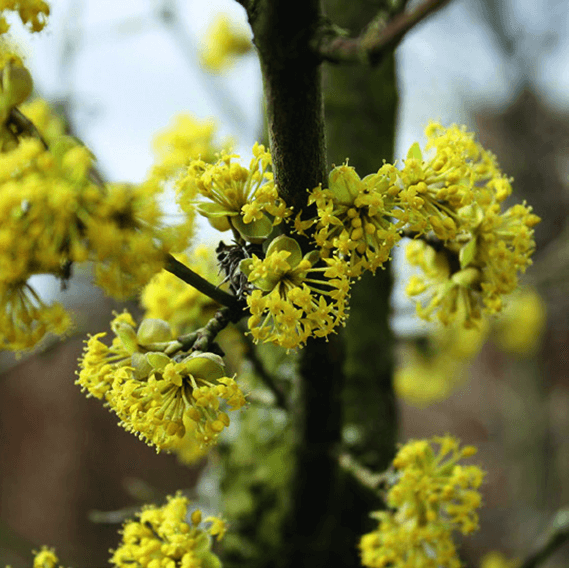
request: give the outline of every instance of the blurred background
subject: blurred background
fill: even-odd
[[[569,0],[452,0],[449,5],[412,31],[397,50],[401,97],[395,156],[404,157],[411,142],[424,142],[423,129],[429,120],[467,125],[498,158],[505,172],[514,177],[515,201],[527,200],[544,221],[537,227],[535,265],[526,277],[527,291],[502,323],[469,337],[444,337],[419,324],[400,283],[393,296],[393,328],[401,339],[397,380],[401,414],[400,440],[450,433],[481,449],[476,459],[487,471],[480,533],[463,541],[464,561],[475,567],[486,552],[498,549],[510,557],[524,557],[558,508],[569,507],[569,230],[567,226],[569,154]],[[156,452],[116,426],[116,419],[96,401],[85,397],[72,382],[85,335],[107,329],[112,310],[120,307],[91,286],[89,274],[78,274],[63,295],[57,282],[39,278],[38,285],[47,298],[56,297],[75,311],[77,326],[71,339],[19,360],[4,352],[0,356],[0,565],[30,566],[30,549],[46,544],[57,548],[63,563],[77,567],[103,567],[118,539],[113,514],[103,515],[105,523],[93,523],[94,511],[121,511],[182,488],[190,489],[205,508],[217,509],[215,478],[203,463],[191,469],[179,464],[174,456]],[[221,12],[246,27],[245,13],[235,1],[219,0],[117,2],[108,0],[53,0],[51,21],[42,35],[29,37],[14,20],[13,34],[25,54],[39,94],[64,115],[72,129],[96,154],[99,168],[107,180],[141,182],[152,164],[152,136],[182,110],[201,118],[214,117],[221,135],[233,137],[236,152],[247,156],[261,129],[261,79],[253,52],[240,58],[222,74],[213,74],[200,63],[200,50],[210,25]],[[569,565],[568,545],[543,565],[551,568]],[[401,281],[407,272],[399,254],[393,264]],[[512,331],[527,331],[524,342],[510,340]],[[437,357],[442,351],[456,354],[452,362]]]

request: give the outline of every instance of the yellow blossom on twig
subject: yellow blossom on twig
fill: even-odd
[[[174,567],[187,568],[202,567],[221,568],[220,559],[211,550],[211,535],[219,535],[222,531],[223,521],[217,517],[207,517],[206,522],[212,522],[212,527],[208,529],[201,527],[201,512],[197,509],[188,514],[189,500],[179,494],[173,497],[168,497],[168,502],[162,507],[149,506],[137,514],[137,520],[126,521],[122,529],[122,541],[117,549],[112,551],[111,564],[119,568],[130,568],[135,565],[143,568]]]

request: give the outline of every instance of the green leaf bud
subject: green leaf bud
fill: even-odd
[[[137,339],[139,344],[144,346],[153,343],[167,342],[172,340],[172,331],[170,326],[165,320],[150,318],[142,320],[137,332]]]
[[[287,260],[291,267],[293,268],[297,266],[303,257],[301,248],[297,241],[294,239],[285,235],[280,235],[271,242],[267,250],[267,256],[269,256],[273,253],[285,250],[291,253]]]
[[[195,352],[185,359],[183,361],[186,373],[211,381],[215,381],[225,376],[225,370],[223,361],[221,357],[212,353],[206,352]]]
[[[136,379],[141,380],[147,378],[152,371],[153,367],[152,366],[147,359],[145,355],[137,352],[132,354],[131,361],[131,365],[134,369],[134,375]]]
[[[162,371],[172,360],[168,356],[163,353],[159,352],[150,352],[145,355],[147,361],[152,368],[158,371]]]
[[[12,107],[18,106],[22,103],[29,97],[33,90],[33,82],[30,72],[24,67],[8,65],[2,71],[2,88],[7,99],[7,104]]]
[[[259,219],[245,224],[241,215],[230,218],[231,225],[236,229],[245,240],[254,244],[261,244],[268,236],[272,232],[273,226],[269,218],[264,215]]]
[[[124,322],[114,322],[112,325],[112,329],[115,334],[119,339],[123,345],[126,351],[131,355],[138,351],[138,344],[135,330],[132,326]]]

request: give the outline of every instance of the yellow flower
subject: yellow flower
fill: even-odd
[[[452,530],[458,530],[467,535],[478,527],[478,518],[475,510],[480,504],[481,498],[478,489],[485,474],[475,466],[463,466],[456,463],[461,459],[474,455],[476,449],[468,445],[461,449],[457,440],[449,436],[436,437],[430,442],[425,440],[411,441],[401,447],[393,462],[395,473],[387,494],[388,511],[380,511],[372,515],[379,520],[378,528],[362,537],[359,544],[363,565],[375,568],[385,568],[397,566],[460,568],[460,564],[452,538]],[[432,447],[433,441],[440,447],[436,454]]]
[[[388,260],[392,249],[400,237],[394,224],[386,217],[392,214],[393,200],[392,195],[397,172],[393,166],[385,165],[378,172],[361,180],[354,168],[343,165],[332,170],[329,176],[328,189],[316,188],[311,193],[308,204],[315,203],[318,211],[315,239],[318,246],[324,249],[326,255],[335,251],[349,263],[349,277],[359,277],[364,269],[374,272]],[[295,225],[300,232],[304,227],[301,222]]]
[[[17,284],[0,284],[0,348],[18,352],[31,350],[44,338],[47,333],[53,333],[59,335],[65,334],[71,326],[71,319],[62,305],[58,303],[47,305],[40,298],[31,285],[25,282]]]
[[[486,554],[485,554],[481,561],[480,568],[516,568],[520,565],[520,561],[514,559],[509,561],[505,556],[498,552],[491,552]]]
[[[466,326],[480,320],[482,307],[486,313],[500,312],[502,305],[502,296],[513,291],[518,286],[518,273],[523,272],[531,263],[531,256],[534,250],[533,228],[540,220],[525,203],[502,211],[501,203],[511,194],[510,180],[503,175],[494,156],[482,148],[465,129],[455,126],[445,129],[433,122],[426,130],[429,140],[426,148],[434,148],[436,153],[429,161],[425,161],[417,144],[412,146],[400,177],[401,190],[395,199],[401,209],[394,210],[393,215],[418,237],[430,233],[442,242],[432,244],[436,249],[417,244],[408,249],[408,257],[412,264],[421,267],[425,277],[415,276],[408,287],[408,294],[415,295],[427,291],[430,297],[426,305],[418,304],[418,314],[428,320],[435,313],[444,324],[457,320],[459,312]]]
[[[511,192],[510,180],[502,174],[494,156],[475,141],[474,134],[467,132],[465,127],[452,126],[444,129],[439,123],[431,123],[426,129],[428,140],[426,150],[434,148],[434,155],[429,159],[425,159],[417,143],[413,144],[408,153],[399,181],[401,190],[397,196],[397,201],[401,208],[393,213],[409,230],[421,233],[432,231],[440,239],[444,241],[455,238],[459,230],[457,215],[457,210],[474,202],[486,205],[492,202],[501,203]]]
[[[428,300],[425,307],[421,302],[417,302],[417,312],[419,316],[427,320],[431,320],[431,315],[435,313],[441,323],[446,324],[456,321],[463,321],[471,325],[481,319],[481,311],[477,302],[478,296],[475,291],[480,279],[480,273],[477,269],[459,270],[453,274],[450,267],[449,256],[443,251],[437,251],[421,240],[413,240],[406,248],[406,258],[411,265],[419,267],[423,273],[412,277],[407,288],[407,292],[410,296],[424,293]]]
[[[456,463],[462,458],[471,456],[477,451],[469,445],[461,449],[457,440],[448,435],[433,438],[432,442],[441,446],[436,455],[429,442],[422,440],[409,442],[401,447],[393,461],[393,465],[398,474],[396,483],[388,490],[387,502],[390,507],[397,509],[403,518],[424,518],[430,522],[442,522],[466,535],[478,528],[478,517],[476,511],[482,501],[478,489],[483,481],[484,473],[477,466],[463,466]]]
[[[134,329],[136,324],[129,313],[125,311],[113,319],[111,326],[117,335],[113,339],[112,343],[109,347],[100,340],[106,336],[105,332],[96,334],[85,341],[84,354],[79,360],[80,371],[76,374],[80,377],[74,383],[81,386],[83,391],[88,390],[88,397],[93,396],[100,399],[106,396],[112,385],[114,376],[118,369],[130,365],[132,353],[138,349]]]
[[[55,550],[43,546],[39,552],[33,552],[34,554],[33,568],[58,568],[59,559],[55,553]]]
[[[416,309],[420,317],[429,320],[434,312],[442,323],[447,324],[458,319],[470,327],[481,319],[482,308],[486,313],[496,313],[502,310],[502,296],[515,290],[518,285],[518,272],[524,272],[531,263],[531,255],[536,247],[533,238],[533,226],[540,220],[527,205],[516,205],[501,214],[499,204],[493,204],[484,209],[474,203],[459,210],[457,215],[465,222],[461,227],[461,237],[443,249],[437,251],[423,241],[415,240],[407,247],[407,258],[411,265],[420,267],[424,275],[414,277],[406,291],[411,295],[419,294],[426,290],[430,298],[425,307],[419,302]]]
[[[183,420],[184,424],[185,434],[181,437],[176,437],[172,439],[171,444],[168,450],[176,455],[179,462],[185,465],[191,466],[206,456],[211,448],[211,446],[204,446],[198,441],[197,430],[197,424],[185,416]]]
[[[201,121],[188,114],[183,113],[174,117],[172,125],[157,133],[154,138],[153,144],[157,160],[150,173],[150,177],[165,180],[177,173],[193,159],[200,159],[206,162],[212,161],[218,148],[214,143],[214,137],[217,125],[211,120],[205,120]]]
[[[155,446],[159,450],[179,446],[179,439],[185,437],[187,421],[191,421],[196,440],[201,447],[215,443],[219,435],[230,423],[229,417],[222,409],[222,402],[231,410],[242,408],[247,402],[235,379],[225,376],[222,358],[212,353],[195,352],[185,356],[179,352],[183,345],[173,337],[171,327],[162,320],[144,319],[137,331],[131,316],[126,312],[115,317],[111,325],[116,337],[109,348],[99,340],[106,334],[97,334],[88,340],[84,355],[80,361],[79,384],[93,396],[106,399],[106,403],[121,419],[120,425]]]
[[[118,568],[130,568],[134,565],[146,568],[172,567],[189,568],[206,567],[221,568],[220,559],[211,550],[211,540],[207,533],[212,531],[200,528],[201,514],[200,510],[194,510],[191,515],[191,523],[187,523],[189,500],[179,494],[168,498],[167,504],[162,507],[149,506],[137,514],[138,520],[125,522],[122,531],[123,538],[120,546],[112,552],[110,563]]]
[[[212,72],[218,73],[232,66],[239,56],[246,54],[252,50],[252,44],[250,34],[247,30],[243,29],[230,20],[229,17],[223,14],[218,14],[208,30],[204,42],[200,55],[201,65]]]
[[[248,324],[251,333],[256,341],[269,342],[291,349],[305,344],[309,336],[324,337],[330,334],[339,325],[343,325],[346,317],[349,282],[346,263],[336,258],[324,259],[324,266],[320,267],[315,266],[320,260],[318,252],[314,251],[303,256],[299,245],[293,238],[282,235],[272,241],[267,250],[266,257],[262,260],[255,256],[241,262],[240,268],[255,288],[246,298],[251,314]]]
[[[493,325],[493,341],[503,350],[521,356],[529,356],[534,354],[540,343],[545,327],[547,314],[545,303],[536,291],[530,288],[524,288],[517,294],[513,294],[502,313]]]
[[[261,243],[269,234],[275,225],[279,224],[290,212],[280,197],[273,181],[273,175],[270,171],[271,156],[264,146],[254,143],[253,156],[248,169],[231,160],[239,156],[224,154],[215,165],[208,164],[201,160],[192,161],[185,176],[178,180],[177,188],[180,205],[184,211],[192,211],[197,207],[198,212],[207,218],[214,227],[221,231],[232,229],[239,238],[250,242]],[[210,201],[195,201],[198,193]]]

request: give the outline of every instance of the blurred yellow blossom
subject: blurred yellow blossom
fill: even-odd
[[[200,60],[203,67],[214,73],[218,73],[229,68],[234,64],[238,57],[250,52],[253,48],[250,31],[234,22],[226,14],[218,14],[208,29],[205,36],[200,54]]]
[[[428,330],[427,335],[415,341],[408,342],[401,348],[394,376],[394,385],[397,395],[413,406],[424,407],[447,398],[467,379],[468,366],[484,345],[489,332],[489,322],[484,318],[478,327],[465,328],[460,324],[436,327]]]
[[[157,133],[153,140],[153,144],[156,160],[149,177],[165,180],[177,173],[193,159],[200,159],[206,162],[214,161],[215,154],[219,149],[214,141],[216,126],[212,119],[200,120],[187,113],[180,113],[172,119],[172,124]]]
[[[518,568],[521,562],[515,559],[509,561],[505,556],[498,552],[490,552],[485,555],[482,559],[480,566],[480,568]]]
[[[33,568],[59,568],[59,559],[55,553],[55,550],[44,546],[38,553],[34,551],[34,555]]]
[[[492,340],[504,351],[521,356],[530,356],[536,352],[542,338],[546,322],[546,304],[537,291],[531,288],[522,288],[518,293],[511,296],[502,313],[493,326]]]

